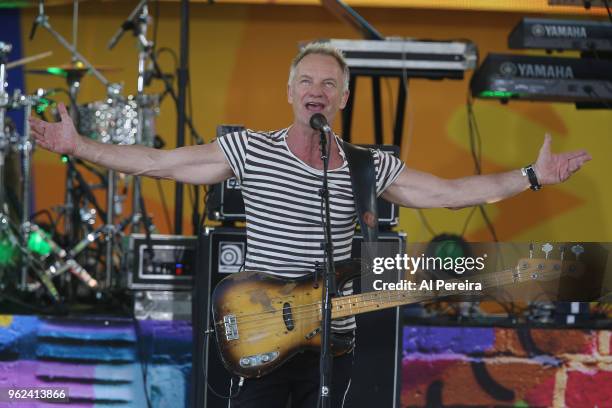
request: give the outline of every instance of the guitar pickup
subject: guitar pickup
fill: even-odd
[[[238,331],[237,322],[235,315],[230,314],[223,317],[226,340],[230,341],[231,340],[237,340],[239,337]]]

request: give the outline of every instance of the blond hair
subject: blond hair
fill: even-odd
[[[290,86],[294,78],[297,66],[302,60],[302,59],[308,55],[313,54],[325,55],[333,57],[337,62],[343,72],[344,79],[343,84],[343,92],[348,91],[349,81],[349,69],[343,54],[342,51],[326,42],[311,42],[304,46],[292,61],[289,74],[288,83]]]

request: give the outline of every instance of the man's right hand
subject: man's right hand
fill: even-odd
[[[72,120],[68,113],[64,104],[60,102],[58,109],[61,118],[61,122],[52,123],[46,122],[34,117],[29,117],[29,123],[31,128],[31,132],[38,145],[48,150],[61,154],[74,155],[80,138]]]

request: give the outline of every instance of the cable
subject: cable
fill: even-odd
[[[471,219],[477,208],[476,206],[473,206],[465,221],[460,235],[463,236],[464,236],[467,230],[467,228]]]
[[[160,56],[163,53],[168,53],[173,57],[174,63],[174,68],[173,72],[174,72],[178,69],[179,63],[178,55],[176,53],[173,49],[166,47],[162,47],[157,50],[156,55],[156,56]]]
[[[231,394],[231,388],[230,391],[230,395],[225,395],[221,394],[214,390],[208,381],[208,375],[205,362],[206,362],[207,350],[209,336],[212,330],[205,330],[204,333],[204,337],[202,353],[202,362],[203,380],[212,394],[221,399],[229,400],[236,398],[239,394],[242,388],[244,381],[244,377],[239,377],[238,388],[235,394]],[[233,385],[233,379],[232,382]]]
[[[148,408],[152,408],[152,407],[148,391],[147,378],[148,363],[147,362],[146,356],[143,350],[142,343],[142,334],[140,330],[140,326],[137,317],[133,315],[135,332],[137,338],[136,345],[140,360],[141,371],[143,383],[143,390]]]
[[[211,190],[208,186],[203,186],[204,192],[203,203],[202,216],[200,219],[200,231],[203,227],[204,228],[207,215],[206,210],[207,212],[207,206]]]
[[[423,225],[432,236],[433,237],[437,235],[425,217],[424,213],[423,213],[422,209],[416,209],[417,213],[419,216]]]
[[[170,217],[169,212],[165,196],[162,189],[161,180],[157,179],[156,182],[157,187],[160,198],[162,204],[164,215],[169,232],[174,230]]]
[[[155,48],[157,47],[158,29],[159,22],[160,8],[160,4],[159,0],[155,0],[155,13],[154,17],[153,34],[153,38],[154,48],[153,52],[155,52]]]
[[[474,164],[476,174],[482,174],[482,169],[481,165],[482,157],[482,142],[475,114],[473,110],[473,101],[469,90],[466,101],[466,105],[468,120],[468,124],[470,145],[470,149]],[[482,216],[495,242],[498,242],[496,231],[487,214],[483,204],[478,205]],[[463,227],[467,229],[467,224]]]

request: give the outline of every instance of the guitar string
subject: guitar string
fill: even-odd
[[[387,291],[383,292],[372,292],[372,295],[362,300],[356,300],[352,302],[346,302],[353,297],[362,297],[368,294],[356,295],[351,295],[334,299],[343,303],[342,307],[334,306],[334,311],[345,310],[344,307],[348,306],[349,313],[345,316],[349,316],[360,309],[372,307],[372,302],[384,300],[393,301],[398,301],[406,298],[407,291]],[[282,310],[253,313],[249,316],[261,316],[254,319],[239,319],[244,316],[239,316],[236,320],[238,325],[243,328],[250,324],[260,324],[259,327],[263,327],[267,324],[277,324],[278,318],[277,314],[282,313]],[[321,306],[321,301],[305,305],[301,305],[293,308],[300,308],[308,310],[301,310],[292,314],[302,322],[315,321],[320,320]],[[503,284],[521,281],[520,272],[516,274],[502,279]],[[491,283],[493,278],[499,283],[499,278],[496,273],[494,277],[483,277],[483,284],[486,289],[494,286],[486,286]],[[416,302],[430,298],[435,291],[426,291],[423,295],[419,296],[425,299],[415,299]],[[217,321],[215,325],[222,325],[224,321]],[[384,293],[388,299],[384,299],[385,296],[380,293]]]
[[[370,303],[375,300],[386,300],[380,298],[380,293],[385,293],[389,299],[389,301],[393,300],[396,301],[406,297],[404,291],[387,291],[383,292],[370,292],[374,295],[367,299],[350,302],[349,308],[350,312],[346,316],[354,315],[353,308],[357,310],[373,306]],[[492,287],[499,286],[499,275],[501,274],[508,275],[508,272],[517,272],[507,278],[503,278],[502,282],[504,282],[502,285],[522,280],[521,273],[529,274],[528,270],[522,272],[516,269],[509,269],[496,273],[492,276],[485,276],[482,283],[486,282],[485,287]],[[311,322],[320,321],[321,303],[319,300],[318,302],[294,307],[308,308],[308,310],[299,311],[295,313],[292,313],[292,316],[299,316],[300,320],[308,319],[312,320],[306,320],[306,323]],[[271,324],[276,325],[278,321],[278,316],[266,316],[248,320],[239,321],[240,316],[238,316],[237,321],[241,327],[243,327],[249,324],[262,323],[259,327],[264,327]],[[348,303],[345,301],[352,298],[350,297],[363,297],[365,295],[351,295],[334,299]],[[249,315],[261,315],[278,314],[281,310],[269,311],[261,313],[254,313]],[[435,292],[426,291],[427,295],[424,299],[431,298],[430,294]],[[214,324],[222,325],[223,321],[219,321]],[[492,279],[494,278],[497,285],[492,284]],[[333,308],[337,311],[340,309],[337,306]],[[538,274],[536,273],[532,278],[537,278]],[[400,297],[392,298],[391,294]],[[414,301],[416,302],[422,299],[416,300]],[[539,272],[542,274],[543,270]]]
[[[352,309],[358,310],[367,307],[372,307],[371,303],[376,301],[385,300],[381,295],[383,293],[387,296],[389,301],[393,300],[395,301],[406,297],[407,291],[387,291],[383,292],[370,292],[373,294],[364,300],[356,300],[352,302],[346,302],[353,297],[362,297],[368,294],[356,295],[351,295],[334,299],[345,303],[341,306],[348,306],[351,311],[346,316],[353,314]],[[242,328],[249,324],[262,323],[265,325],[265,321],[273,321],[268,323],[277,324],[278,314],[283,311],[277,310],[250,314],[251,315],[267,315],[274,314],[274,316],[264,316],[248,320],[241,319],[238,315],[237,322]],[[299,307],[308,309],[292,313],[292,316],[299,317],[299,319],[310,318],[314,316],[320,320],[321,302],[318,302],[305,305],[300,305]],[[514,282],[521,280],[519,271],[518,278],[516,275],[503,279],[504,284]],[[427,291],[425,299],[417,299],[415,302],[429,298],[436,291]],[[486,277],[481,283],[487,282],[492,277]],[[337,304],[334,308],[336,312],[340,310]],[[496,273],[495,279],[499,284],[499,279]],[[216,324],[222,325],[223,321],[218,321]]]
[[[483,277],[485,279],[495,278],[496,282],[496,286],[503,286],[508,283],[512,283],[513,276],[509,282],[501,284],[499,283],[498,276],[503,274],[505,275],[519,269],[517,264],[517,267],[505,269],[494,273],[492,277],[488,274],[476,275],[471,279]],[[276,309],[269,311],[248,313],[239,316],[243,319],[252,316],[256,317],[268,314],[273,314],[279,311]],[[280,296],[269,298],[270,303],[276,303],[284,300],[295,299],[295,295],[288,295],[284,296]],[[298,306],[292,306],[292,311],[296,309],[312,306],[321,305],[320,301],[317,302]],[[349,295],[340,296],[333,299],[345,299],[354,294]],[[542,274],[546,272],[539,269],[538,273]],[[371,271],[364,276],[374,275]],[[528,273],[528,269],[518,273]],[[215,324],[223,324],[223,321],[219,321]],[[356,294],[362,296],[366,294]],[[378,292],[370,292],[374,294]]]
[[[283,296],[278,296],[269,298],[270,303],[275,303],[291,299],[295,299],[295,295],[287,295]],[[252,316],[256,316],[271,313],[277,312],[276,308],[275,310],[270,311],[249,313],[240,315],[241,318]],[[316,302],[315,303],[305,304],[306,305],[293,306],[291,310],[299,308],[318,304]],[[361,276],[367,277],[377,275],[372,272],[369,272]],[[495,275],[514,270],[512,269],[506,269],[495,273],[497,274]],[[348,298],[346,297],[351,296],[354,294],[349,294],[351,295],[347,295],[334,298],[335,299]],[[476,278],[486,275],[475,275],[475,279]],[[374,292],[366,292],[369,293],[376,293]]]

